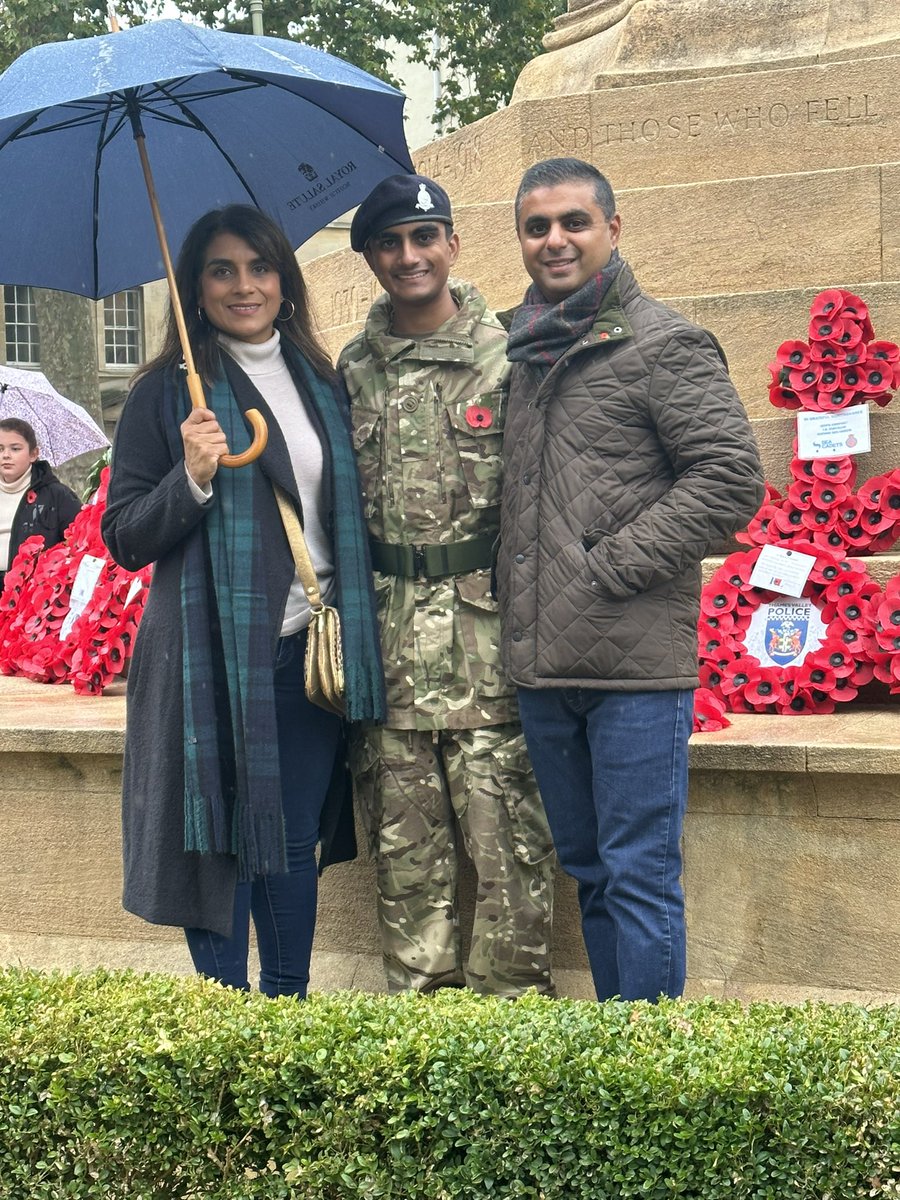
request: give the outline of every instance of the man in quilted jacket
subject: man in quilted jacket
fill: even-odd
[[[763,498],[763,480],[753,435],[716,338],[643,292],[617,249],[622,224],[609,183],[595,167],[576,159],[550,159],[525,171],[516,199],[516,227],[524,264],[533,281],[510,325],[511,392],[504,438],[504,479],[498,576],[504,667],[518,689],[521,718],[562,867],[577,880],[584,938],[598,998],[650,999],[681,994],[685,977],[685,936],[680,841],[687,789],[687,747],[692,725],[692,693],[698,684],[696,635],[702,558],[749,521]]]
[[[388,713],[384,726],[357,734],[353,755],[354,786],[375,853],[383,958],[390,991],[467,985],[481,993],[513,997],[530,987],[551,994],[550,932],[553,868],[552,843],[518,719],[515,690],[499,669],[499,614],[490,590],[492,548],[499,532],[500,474],[507,366],[505,331],[474,286],[449,277],[459,249],[447,193],[424,175],[397,175],[381,182],[356,211],[350,239],[385,290],[369,310],[364,330],[345,347],[338,361],[351,398],[351,417],[369,530],[387,687]],[[478,877],[473,929],[468,957],[461,952],[457,900],[457,824]]]

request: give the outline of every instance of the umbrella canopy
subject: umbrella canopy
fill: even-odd
[[[19,57],[0,78],[0,281],[41,286],[98,298],[164,276],[164,264],[148,202],[145,179],[132,137],[142,130],[165,228],[172,245],[179,246],[192,222],[207,210],[232,202],[255,204],[279,222],[295,247],[361,200],[382,177],[413,169],[403,131],[401,92],[327,53],[283,39],[224,33],[177,20],[161,20],[107,35],[38,46]]]
[[[40,372],[15,369],[0,365],[0,420],[15,416],[26,421],[34,428],[41,455],[54,466],[59,466],[80,454],[105,448],[110,444],[107,437],[85,409],[62,396]]]

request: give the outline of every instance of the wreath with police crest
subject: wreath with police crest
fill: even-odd
[[[891,578],[883,590],[869,572],[863,557],[888,551],[900,535],[900,468],[871,479],[855,491],[857,464],[853,455],[802,459],[794,439],[788,491],[783,496],[767,483],[764,503],[738,540],[751,548],[730,554],[702,590],[698,630],[701,686],[695,703],[695,729],[713,730],[728,724],[724,712],[833,713],[837,704],[853,700],[862,686],[874,679],[888,684],[892,693],[900,692],[900,577]],[[807,341],[783,341],[771,366],[770,400],[777,408],[831,412],[866,403],[888,404],[900,382],[900,349],[894,343],[876,340],[865,301],[849,292],[832,288],[817,295],[811,306]],[[764,545],[807,553],[816,560],[799,598],[750,585],[750,575]]]

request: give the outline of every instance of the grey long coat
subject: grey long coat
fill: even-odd
[[[182,648],[180,594],[184,536],[202,520],[207,509],[196,502],[189,488],[183,458],[173,458],[161,419],[162,371],[142,378],[130,394],[116,432],[108,502],[102,525],[103,537],[116,561],[132,570],[154,561],[154,575],[130,667],[123,786],[124,908],[156,924],[209,929],[230,936],[237,869],[233,856],[186,853],[184,847]],[[239,366],[226,359],[227,375],[240,409],[259,408],[269,427],[269,442],[258,467],[296,497],[296,486],[287,449],[271,411]],[[322,846],[321,865],[353,856],[352,803],[343,752],[339,753],[321,828]],[[258,533],[269,549],[266,562],[273,655],[295,566],[281,525]],[[329,496],[327,440],[322,439],[327,464],[323,494]],[[272,753],[277,753],[276,734],[272,732]]]
[[[729,378],[721,351],[711,335],[643,293],[625,264],[588,335],[574,343],[541,382],[532,366],[514,363],[504,443],[504,478],[498,584],[503,623],[502,652],[505,671],[519,686],[657,690],[697,687],[697,633],[701,559],[752,517],[762,500],[764,486],[756,445],[745,411]]]

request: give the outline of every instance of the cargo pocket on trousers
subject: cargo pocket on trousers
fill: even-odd
[[[455,618],[453,667],[456,679],[467,680],[473,699],[508,702],[509,707],[503,715],[504,719],[510,716],[514,710],[514,688],[502,671],[500,660],[500,623],[498,603],[491,595],[489,569],[479,569],[456,577],[453,582],[459,602]]]
[[[554,847],[538,787],[532,771],[523,734],[521,732],[494,749],[493,755],[505,785],[502,790],[504,804],[515,854],[520,861],[531,864],[541,863],[553,853]]]

